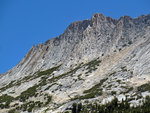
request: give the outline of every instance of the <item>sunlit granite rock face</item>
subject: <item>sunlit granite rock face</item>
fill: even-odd
[[[110,17],[105,17],[104,15],[96,13],[88,20],[79,21],[71,23],[64,32],[59,37],[53,38],[49,40],[42,44],[36,46],[34,45],[23,59],[19,63],[19,64],[10,70],[6,73],[2,74],[0,78],[1,96],[7,94],[15,98],[20,95],[29,88],[36,86],[37,97],[34,97],[33,95],[26,99],[28,101],[34,101],[38,98],[41,98],[42,102],[44,102],[44,96],[39,96],[47,94],[53,97],[50,103],[43,107],[38,109],[34,109],[35,111],[40,113],[48,108],[47,112],[56,112],[63,111],[75,101],[78,102],[80,98],[84,104],[85,97],[84,99],[84,91],[93,87],[97,84],[102,80],[108,78],[98,87],[102,87],[101,92],[104,92],[100,95],[95,95],[95,98],[90,99],[88,98],[91,102],[99,100],[97,101],[104,103],[108,98],[111,94],[111,91],[116,91],[116,95],[121,95],[123,91],[130,95],[132,95],[136,92],[136,88],[144,84],[149,82],[150,78],[150,15],[143,15],[136,18],[132,18],[128,16],[124,16],[119,19],[113,19]],[[18,103],[18,107],[24,104],[19,100],[12,100],[10,104],[14,103]],[[57,70],[49,70],[53,72],[47,71],[41,74],[39,73],[49,69],[59,66]],[[1,109],[0,112],[7,112],[9,109]],[[128,92],[126,91],[132,86],[133,90]],[[45,76],[46,80],[41,78]],[[43,84],[40,81],[45,80]],[[123,98],[125,96],[117,96]],[[145,93],[145,94],[149,95],[149,93]],[[138,104],[138,101],[134,103]],[[21,82],[18,84],[19,80]]]

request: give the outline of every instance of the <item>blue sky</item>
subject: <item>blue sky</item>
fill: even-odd
[[[5,72],[15,66],[26,54],[32,46],[34,44],[42,43],[51,38],[58,36],[63,33],[67,26],[72,22],[86,19],[90,19],[93,14],[97,12],[105,15],[106,16],[110,16],[117,19],[121,16],[128,15],[132,17],[136,17],[145,14],[150,14],[150,0],[0,0],[0,73]]]

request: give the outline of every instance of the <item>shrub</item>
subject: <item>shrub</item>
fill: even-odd
[[[124,47],[128,45],[125,44],[121,47]]]
[[[88,67],[85,69],[88,69],[88,73],[89,73],[96,70],[97,69],[97,65],[98,67],[100,62],[101,64],[101,59],[100,61],[97,57],[97,59],[91,61],[84,65]]]
[[[128,42],[129,45],[133,43],[131,40]]]
[[[121,68],[123,72],[127,71],[126,66],[122,67]]]
[[[3,108],[9,108],[10,101],[11,103],[14,99],[15,98],[6,94],[5,94],[1,96],[0,97],[0,103],[6,102],[4,103],[6,104],[1,104],[0,107]]]
[[[14,109],[12,109],[7,112],[9,113],[15,113],[16,110]]]
[[[131,87],[127,89],[128,90],[124,92],[127,93],[128,93],[134,89],[135,88]]]
[[[49,75],[55,71],[58,70],[58,69],[60,66],[61,65],[54,67],[50,69],[48,69],[44,71],[38,72],[38,76],[47,75]]]
[[[73,106],[72,111],[74,113],[150,113],[150,98],[148,95],[143,103],[143,105],[141,105],[134,107],[130,107],[129,101],[126,97],[126,100],[122,100],[122,102],[119,102],[117,98],[114,98],[111,102],[107,103],[104,105],[99,104],[87,103],[83,105],[82,106],[80,110],[82,111],[78,112],[78,107],[76,106],[80,106],[79,105],[75,103],[71,106]]]
[[[138,89],[138,91],[142,92],[146,91],[150,91],[150,83],[145,83],[147,84],[144,84],[140,86],[136,89]]]
[[[19,96],[15,99],[20,99],[20,101],[24,101],[23,102],[27,100],[25,99],[28,99],[30,97],[35,96],[37,90],[35,89],[39,86],[38,85],[34,85],[34,86],[29,88],[25,91],[20,94],[20,96]]]
[[[7,85],[3,87],[0,89],[1,91],[5,91],[5,90],[14,86],[14,84],[15,80],[13,81],[12,81]]]
[[[52,98],[52,96],[48,96],[47,94],[47,100],[45,104],[46,105],[50,103]]]
[[[117,81],[120,85],[121,81],[121,80],[117,80]]]
[[[111,91],[112,96],[113,95],[116,95],[116,91]]]
[[[74,103],[73,103],[72,107],[73,105],[72,112],[73,113],[77,113],[77,105],[78,104]]]

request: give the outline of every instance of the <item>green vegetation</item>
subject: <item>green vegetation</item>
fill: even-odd
[[[14,109],[12,109],[7,112],[9,113],[16,113],[16,110]]]
[[[46,95],[47,101],[46,100],[45,105],[47,105],[51,102],[52,96]]]
[[[76,96],[70,100],[76,100],[77,99],[82,100],[83,99],[96,98],[94,97],[102,95],[102,88],[101,87],[103,84],[107,79],[108,78],[105,78],[101,80],[100,83],[96,84],[96,85],[89,89],[84,91],[83,93],[85,94],[81,96]]]
[[[46,79],[49,77],[45,76],[43,77],[42,77],[40,82],[39,84],[35,84],[35,85],[22,92],[18,97],[14,98],[10,96],[6,95],[4,95],[0,96],[0,104],[1,102],[0,106],[1,108],[5,108],[9,107],[10,102],[12,102],[14,100],[21,100],[19,101],[24,102],[31,97],[35,96],[36,97],[38,95],[37,90],[38,92],[38,88],[43,87],[41,86],[46,85]],[[57,69],[59,68],[57,67],[55,67],[46,71],[40,72],[41,73],[37,76],[39,77],[39,75],[42,76],[44,74],[50,74]],[[50,102],[51,98],[49,95],[47,98],[47,100],[46,104],[48,104]],[[8,86],[4,88],[6,88],[10,87],[15,82],[11,82],[11,83],[7,85]],[[32,106],[33,106],[31,103],[31,108],[30,107],[28,111],[31,111]],[[25,77],[24,81],[26,79],[28,79],[31,77]],[[2,103],[5,102],[5,104]]]
[[[82,93],[91,93],[95,91],[100,88],[99,84],[98,84],[94,86],[88,90],[86,90]]]
[[[112,86],[112,85],[111,83],[108,87],[107,85],[107,88],[111,88]]]
[[[124,93],[128,93],[134,89],[135,88],[131,87],[127,89]]]
[[[48,108],[44,111],[44,113],[48,113],[46,112],[50,109]]]
[[[0,107],[1,109],[6,108],[8,108],[10,103],[11,102],[15,100],[19,100],[20,101],[25,103],[20,106],[22,107],[20,107],[17,105],[16,109],[19,110],[21,110],[31,112],[33,108],[37,107],[41,107],[42,105],[46,105],[50,103],[52,97],[47,95],[46,99],[48,100],[44,103],[44,104],[38,101],[39,102],[32,102],[34,101],[28,102],[24,102],[31,97],[35,96],[36,97],[37,97],[39,88],[40,88],[45,85],[46,85],[47,81],[47,79],[49,76],[51,74],[59,68],[61,66],[56,66],[58,67],[54,67],[50,69],[44,71],[38,72],[32,76],[27,76],[22,79],[21,80],[16,82],[17,81],[13,81],[9,83],[9,84],[2,88],[0,90],[3,91],[16,85],[20,85],[21,83],[41,77],[41,79],[38,84],[36,84],[33,86],[22,92],[18,97],[14,98],[10,96],[6,95],[4,95],[0,96]],[[14,113],[17,111],[14,109],[12,109],[8,112],[10,113]]]
[[[101,83],[96,84],[96,85],[89,89],[84,91],[83,93],[87,94],[85,95],[80,97],[80,99],[84,99],[93,98],[96,96],[102,95],[102,88],[101,87],[103,83],[108,79],[106,78],[104,79],[103,79],[99,82]]]
[[[46,106],[45,105],[43,102],[37,101],[33,102],[35,101],[31,101],[27,102],[23,102],[25,103],[23,104],[22,105],[17,107],[14,109],[9,110],[8,113],[19,113],[19,111],[25,111],[32,112],[33,110],[34,109],[42,107]]]
[[[31,97],[35,96],[36,98],[38,89],[45,85],[46,85],[46,81],[47,77],[43,77],[45,78],[42,78],[39,84],[35,84],[35,85],[29,88],[20,94],[16,99],[18,99],[23,102],[25,101],[30,97]]]
[[[39,72],[37,72],[33,75],[27,76],[22,79],[21,80],[16,82],[17,81],[12,81],[7,85],[3,87],[0,89],[1,91],[5,91],[5,90],[14,86],[20,85],[21,83],[28,82],[30,80],[32,80],[43,76],[47,76],[45,77],[45,81],[48,77],[48,75],[52,74],[54,71],[58,70],[58,69],[60,66],[60,65],[47,70]],[[42,81],[43,83],[44,85],[44,81]]]
[[[40,85],[42,85],[43,86],[44,84],[46,84],[45,82],[46,82],[46,80],[49,77],[49,75],[51,75],[54,71],[57,71],[61,65],[54,67],[50,69],[48,69],[44,71],[38,71],[38,72],[36,72],[36,75],[34,75],[34,77],[32,79],[35,79],[41,77],[42,80],[42,82],[40,82],[41,83]],[[43,85],[42,85],[43,84]]]
[[[138,87],[137,89],[139,92],[150,91],[150,83],[145,83],[147,84],[144,84]]]
[[[37,89],[35,89],[39,86],[37,85],[35,85],[31,87],[26,90],[20,94],[21,95],[16,98],[17,99],[18,99],[22,102],[26,101],[29,97],[35,96],[35,95],[37,91]]]
[[[121,80],[117,80],[117,81],[120,85],[121,81]]]
[[[19,99],[19,100],[24,102],[25,101],[30,97],[37,96],[38,87],[39,88],[40,88],[45,85],[46,85],[48,76],[49,75],[58,69],[60,66],[56,66],[58,67],[54,67],[50,69],[44,71],[38,72],[37,76],[34,76],[34,78],[37,77],[41,77],[41,81],[37,84],[36,84],[33,86],[29,88],[25,91],[20,94],[20,96],[19,96],[15,99]],[[26,78],[30,78],[30,79],[32,78],[28,77]]]
[[[79,74],[78,76],[78,80],[83,80],[85,79],[81,78],[82,74]]]
[[[42,106],[43,104],[44,103],[39,101],[33,102],[35,101],[31,101],[27,102],[21,105],[21,106],[17,109],[25,111],[32,112],[32,111],[34,108],[38,108]]]
[[[97,59],[91,61],[83,65],[88,67],[86,69],[89,71],[86,73],[91,73],[91,72],[96,70],[97,69],[97,65],[98,67],[101,62],[101,59],[100,61],[97,57]]]
[[[50,69],[43,71],[37,73],[38,76],[36,77],[40,77],[44,75],[49,75],[53,73],[54,71],[58,70],[58,69],[60,66],[61,65],[54,67]]]
[[[116,95],[116,91],[111,91],[111,95]]]
[[[128,43],[130,45],[134,43],[130,40]]]
[[[103,95],[102,94],[102,89],[99,89],[96,91],[88,93],[83,96],[80,96],[79,98],[80,100],[84,99],[95,98],[97,96]]]
[[[54,83],[50,85],[46,88],[45,87],[45,91],[49,89],[51,87],[57,83]]]
[[[5,91],[7,89],[12,87],[14,82],[16,81],[12,81],[7,85],[5,86],[0,89],[1,91]]]
[[[123,46],[122,44],[122,47],[126,47],[127,45],[128,44],[124,44]]]
[[[150,97],[147,96],[143,104],[143,105],[138,106],[134,107],[130,107],[130,104],[128,102],[129,100],[128,99],[124,100],[121,101],[123,102],[119,102],[117,98],[115,98],[110,102],[104,105],[101,105],[97,103],[90,104],[92,103],[88,103],[84,105],[83,106],[80,102],[80,105],[75,103],[74,102],[72,106],[73,108],[71,109],[72,113],[150,113]]]
[[[9,108],[10,101],[11,103],[14,99],[15,98],[6,94],[5,94],[1,96],[0,97],[0,107],[1,109],[5,108]]]
[[[108,75],[111,76],[117,73],[115,72],[113,72]]]
[[[54,77],[48,80],[51,82],[54,82],[65,77],[70,76],[71,76],[76,73],[77,70],[81,68],[82,64],[80,64],[80,65],[73,69],[72,69],[68,72],[58,76]]]
[[[0,97],[0,103],[7,102],[11,102],[14,98],[13,97],[6,94],[5,94],[1,96]]]
[[[35,75],[28,75],[30,76],[25,76],[22,80],[17,82],[17,85],[22,84],[20,83],[26,82],[32,79]]]
[[[127,71],[126,66],[122,67],[121,68],[123,72]]]
[[[128,89],[128,86],[126,85],[121,85],[121,88]]]

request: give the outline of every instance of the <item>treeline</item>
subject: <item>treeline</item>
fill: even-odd
[[[123,102],[119,102],[117,98],[115,98],[110,102],[104,105],[96,104],[98,103],[90,104],[82,105],[80,102],[79,104],[73,103],[71,111],[73,112],[71,113],[150,113],[150,98],[148,95],[145,99],[145,101],[143,101],[143,104],[135,107],[130,107],[130,105],[128,101],[128,99],[124,100],[121,101]]]

